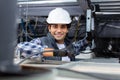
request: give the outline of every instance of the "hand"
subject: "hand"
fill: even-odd
[[[67,55],[70,59],[70,61],[75,61],[75,55],[72,53],[67,53]]]
[[[54,56],[61,56],[59,57],[67,56],[67,51],[65,50],[54,50],[53,54],[54,52]]]
[[[66,50],[57,50],[55,51],[54,52],[54,56],[59,56],[63,57],[64,56],[68,56],[70,59],[70,61],[75,61],[75,55],[72,53]]]

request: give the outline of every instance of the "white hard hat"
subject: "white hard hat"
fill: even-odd
[[[65,9],[61,8],[57,8],[51,11],[50,12],[47,19],[47,23],[52,24],[60,24],[58,23],[63,24],[67,24],[71,23],[71,20],[70,15]]]

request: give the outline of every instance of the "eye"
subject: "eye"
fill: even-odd
[[[68,25],[62,25],[61,28],[63,28],[63,29],[68,27],[66,26]]]
[[[55,25],[52,26],[55,28],[57,28],[59,26],[55,24]]]
[[[57,28],[58,27],[57,24],[53,24],[51,25],[53,28]]]

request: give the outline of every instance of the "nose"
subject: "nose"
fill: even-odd
[[[60,32],[62,31],[61,25],[58,25],[57,31]]]
[[[62,30],[59,26],[57,30],[58,32],[62,32],[60,31]]]

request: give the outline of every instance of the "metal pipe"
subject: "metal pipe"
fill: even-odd
[[[96,15],[116,15],[120,14],[120,12],[95,12]]]

